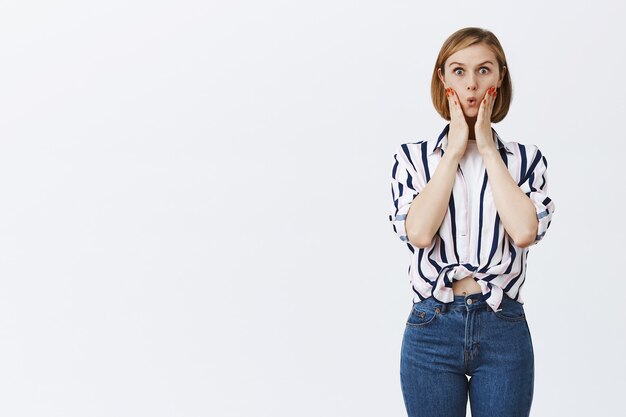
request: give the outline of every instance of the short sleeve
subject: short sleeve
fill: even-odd
[[[391,191],[393,203],[389,210],[388,217],[393,227],[394,232],[398,235],[400,239],[410,245],[405,226],[405,220],[413,200],[424,187],[423,176],[415,167],[421,164],[420,148],[420,144],[403,144],[395,151],[393,165],[391,172]]]
[[[537,244],[545,235],[551,223],[552,218],[555,211],[555,204],[548,194],[547,160],[538,147],[534,146],[535,150],[533,158],[529,162],[530,164],[526,178],[519,188],[529,197],[535,206],[538,222],[538,230],[535,239],[529,246]]]

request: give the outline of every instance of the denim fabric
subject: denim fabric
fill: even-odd
[[[494,312],[486,302],[483,293],[466,295],[455,295],[452,303],[444,304],[431,297],[413,304],[405,326],[401,350],[400,372],[402,391],[407,412],[409,417],[461,417],[466,415],[468,395],[472,417],[529,417],[533,395],[534,377],[534,354],[530,331],[527,323],[523,304],[505,295],[500,306],[501,311]]]

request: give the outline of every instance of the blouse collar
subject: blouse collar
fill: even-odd
[[[448,123],[440,134],[438,138],[434,143],[431,150],[430,149],[429,155],[436,151],[434,149],[440,148],[445,151],[447,144],[447,134],[450,127],[450,123]],[[509,144],[504,142],[500,137],[493,127],[491,128],[494,137],[496,141],[496,146],[498,150],[504,148],[506,152],[511,154],[515,153],[511,149]]]

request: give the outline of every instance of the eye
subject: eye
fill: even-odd
[[[453,70],[453,72],[457,75],[461,75],[461,73],[456,72],[458,71],[463,71],[463,69],[459,67],[458,67]],[[483,70],[483,69],[487,71],[483,72],[479,72],[482,74],[485,74],[489,72],[489,68],[485,67],[480,67],[479,71]]]

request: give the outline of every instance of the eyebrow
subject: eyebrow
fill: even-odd
[[[495,65],[490,61],[488,60],[483,62],[477,65],[480,65],[478,66],[489,63],[487,64]],[[460,65],[463,66],[466,64],[455,62],[453,62],[448,65],[451,66],[454,64]]]

